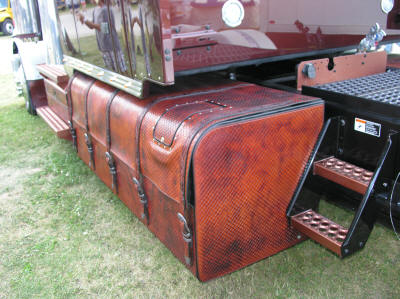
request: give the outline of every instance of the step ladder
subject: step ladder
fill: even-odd
[[[69,128],[67,124],[48,106],[37,107],[36,110],[37,114],[43,119],[56,134],[59,138],[65,139],[68,140],[72,140]]]
[[[290,204],[287,210],[287,216],[291,226],[303,234],[341,257],[345,257],[363,248],[365,245],[377,219],[378,209],[375,198],[383,195],[386,190],[382,187],[386,170],[390,168],[390,158],[394,153],[395,144],[400,141],[399,133],[392,131],[389,135],[374,172],[339,159],[342,152],[338,144],[340,132],[345,124],[342,117],[336,117],[328,120],[320,134],[319,138]],[[351,224],[348,228],[342,226],[317,213],[316,208],[319,204],[320,196],[310,197],[307,189],[317,177],[332,182],[354,192],[359,193],[362,197]]]

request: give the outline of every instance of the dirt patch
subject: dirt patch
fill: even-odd
[[[3,169],[0,169],[0,227],[0,231],[6,229],[6,225],[10,223],[13,219],[12,218],[21,209],[21,205],[26,207],[26,205],[22,203],[24,199],[24,191],[23,184],[24,180],[26,180],[28,176],[32,175],[41,171],[41,168],[22,168],[18,169],[12,168],[7,168]]]
[[[42,170],[39,168],[3,168],[5,169],[0,169],[0,192],[1,192],[5,189],[9,189],[10,188],[13,190],[18,189],[20,188],[19,184],[29,176],[39,172]],[[1,193],[0,194],[1,197]]]

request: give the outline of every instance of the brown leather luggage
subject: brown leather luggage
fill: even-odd
[[[285,212],[322,127],[324,115],[324,106],[321,100],[243,83],[231,83],[203,89],[158,95],[142,100],[78,73],[71,81],[69,96],[69,106],[72,117],[72,132],[76,132],[76,142],[78,154],[163,243],[202,281],[208,280],[234,271],[296,244],[304,238],[289,226]]]

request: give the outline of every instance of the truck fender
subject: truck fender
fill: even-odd
[[[15,71],[14,67],[19,68],[20,65],[22,65],[24,72],[26,80],[37,80],[42,79],[42,77],[37,70],[36,65],[46,63],[46,57],[47,49],[45,43],[42,41],[34,42],[36,41],[28,42],[24,42],[19,39],[15,38],[13,41],[13,56],[19,56],[19,58],[13,58],[12,62],[13,66],[13,71]]]
[[[31,114],[36,114],[37,99],[32,97],[31,88],[33,86],[41,85],[43,79],[36,67],[38,64],[42,64],[46,62],[46,50],[45,43],[41,42],[24,42],[18,39],[14,39],[13,42],[12,49],[13,53],[11,61],[14,78],[18,94],[24,96],[27,111]]]

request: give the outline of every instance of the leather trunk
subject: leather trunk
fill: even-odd
[[[324,103],[318,99],[239,82],[226,84],[204,89],[158,95],[141,100],[100,82],[79,74],[72,81],[70,94],[73,110],[73,124],[77,134],[77,153],[119,197],[128,207],[172,252],[202,282],[234,271],[292,246],[304,239],[289,226],[285,213],[322,127],[324,118]]]

